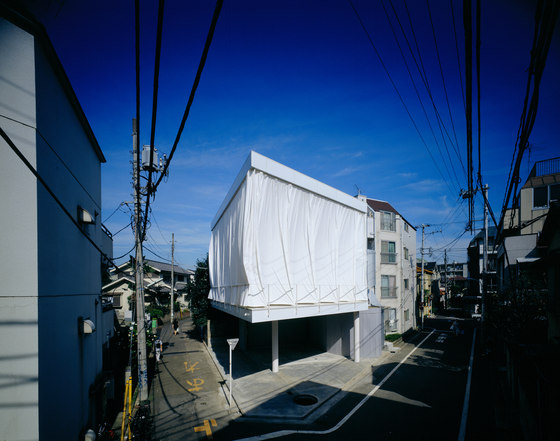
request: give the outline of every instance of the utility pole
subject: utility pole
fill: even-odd
[[[486,185],[482,188],[484,197],[484,234],[483,257],[483,272],[482,285],[481,318],[481,323],[485,322],[484,321],[485,306],[487,291],[487,282],[488,260],[488,208],[487,204],[488,198],[488,185]]]
[[[171,256],[171,260],[172,264],[171,269],[171,323],[173,323],[174,315],[174,233],[172,233],[172,239]]]
[[[137,120],[133,118],[133,166],[134,204],[134,224],[136,252],[135,269],[135,281],[137,336],[138,383],[140,402],[148,400],[147,356],[146,349],[145,311],[144,298],[143,248],[142,247],[141,226],[142,196],[139,179],[141,166],[141,155],[137,133]]]
[[[445,279],[445,293],[444,297],[445,301],[445,306],[447,309],[448,305],[449,298],[448,295],[448,280],[447,261],[447,252],[445,248],[444,253],[444,259]]]
[[[421,285],[420,289],[421,299],[421,308],[420,312],[421,316],[421,327],[423,328],[424,294],[424,248],[425,232],[425,228],[429,227],[429,224],[421,224],[422,231],[422,235],[421,252]]]

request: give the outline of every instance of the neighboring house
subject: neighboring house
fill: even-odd
[[[327,352],[355,358],[373,358],[380,355],[384,340],[380,307],[374,306],[368,289],[366,239],[368,207],[366,203],[252,151],[240,171],[211,224],[212,232],[209,254],[209,267],[211,286],[210,298],[213,308],[223,312],[221,322],[229,320],[232,329],[238,329],[241,348],[259,345],[272,351],[272,372],[279,370],[279,345],[296,344],[317,347]]]
[[[424,262],[424,269],[423,286],[422,283],[422,267],[421,260],[417,260],[416,265],[417,288],[418,287],[417,293],[418,297],[422,303],[421,311],[424,316],[428,316],[434,313],[434,303],[439,305],[440,287],[440,276],[438,271],[436,262]]]
[[[415,326],[415,279],[416,229],[388,202],[368,198],[360,194],[358,198],[365,201],[369,208],[369,213],[373,215],[373,236],[368,229],[368,276],[373,273],[374,281],[372,285],[375,295],[383,309],[383,320],[385,333],[403,333]]]
[[[483,291],[484,255],[484,242],[485,232],[483,230],[476,234],[469,244],[467,250],[468,264],[468,288],[467,293],[470,298],[472,304],[479,304]],[[498,248],[496,245],[496,228],[491,225],[488,229],[488,246],[487,257],[488,261],[487,280],[487,287],[488,293],[494,293],[497,289],[497,264]]]
[[[111,258],[112,240],[101,224],[101,166],[105,159],[60,62],[43,27],[32,18],[0,3],[0,127],[6,136],[0,137],[0,227],[3,236],[0,251],[0,321],[2,332],[0,343],[0,440],[83,439],[85,431],[103,421],[104,405],[111,395],[109,376],[105,374],[103,356],[113,332],[113,311],[102,308],[101,293],[103,258],[96,246]]]
[[[547,332],[548,336],[548,342],[557,346],[560,342],[560,203],[551,203],[549,211],[540,236],[537,245],[541,259],[539,266],[546,275],[547,280],[548,300],[547,310],[548,328]]]
[[[130,299],[134,292],[135,277],[132,261],[131,259],[115,269],[111,269],[110,274],[111,282],[103,286],[103,295],[107,298],[111,299],[114,308],[120,321],[125,319],[132,320],[132,312],[130,306]],[[146,304],[157,302],[163,297],[167,299],[171,292],[171,264],[148,259],[144,259],[144,285],[146,300]],[[194,271],[173,265],[175,283],[174,288],[175,300],[186,308],[185,293],[188,280],[194,278]]]
[[[531,270],[531,264],[539,259],[537,248],[538,237],[542,230],[551,204],[560,200],[560,157],[536,162],[530,174],[519,193],[516,206],[508,210],[505,215],[501,242],[498,248],[498,282],[501,288],[506,288],[517,281],[524,272]]]
[[[467,288],[468,276],[468,266],[467,262],[462,263],[454,261],[446,264],[437,264],[437,270],[440,275],[441,288],[445,294],[445,302],[448,307],[451,300],[455,296],[464,294]]]

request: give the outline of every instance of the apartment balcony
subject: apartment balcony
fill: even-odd
[[[396,298],[397,296],[397,288],[395,287],[381,287],[381,298]]]
[[[396,264],[397,262],[397,253],[385,252],[381,252],[381,263],[384,264]]]

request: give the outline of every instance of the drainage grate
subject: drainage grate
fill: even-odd
[[[308,406],[316,404],[318,400],[315,396],[307,394],[302,394],[294,397],[293,400],[295,404],[303,406]]]

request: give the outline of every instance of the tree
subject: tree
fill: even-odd
[[[208,316],[208,312],[210,303],[208,299],[208,295],[210,290],[210,284],[208,262],[208,253],[204,260],[197,260],[197,265],[194,276],[193,278],[188,280],[187,289],[187,298],[190,304],[190,310],[192,319],[195,326],[202,330],[206,324]]]

